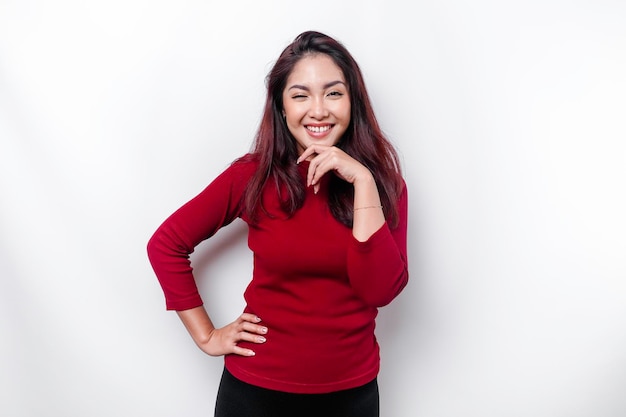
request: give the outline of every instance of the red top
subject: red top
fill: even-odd
[[[245,292],[246,311],[258,315],[268,329],[267,340],[264,344],[239,343],[243,347],[252,348],[257,354],[252,357],[226,355],[224,364],[234,376],[248,383],[265,388],[296,393],[321,393],[347,389],[365,384],[375,378],[379,370],[379,349],[374,332],[378,308],[391,302],[406,285],[408,278],[406,245],[407,217],[407,194],[405,185],[399,201],[399,225],[392,230],[386,223],[365,242],[359,242],[352,236],[352,230],[334,219],[328,207],[327,198],[328,174],[324,176],[317,194],[309,187],[302,207],[289,219],[280,209],[274,184],[269,180],[262,197],[266,208],[273,218],[262,216],[256,224],[251,224],[239,204],[246,186],[258,165],[254,162],[236,161],[198,195],[175,212],[158,228],[148,244],[148,255],[165,295],[167,310],[184,310],[203,305],[192,272],[189,256],[198,244],[238,217],[249,223],[248,244],[254,255],[252,279]],[[305,160],[298,168],[304,182],[308,165]]]

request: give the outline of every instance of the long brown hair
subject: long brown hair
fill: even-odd
[[[390,219],[392,225],[397,224],[398,218],[397,200],[402,189],[401,170],[396,150],[382,132],[375,116],[360,68],[348,50],[338,41],[324,34],[313,31],[307,31],[297,36],[293,42],[284,49],[266,78],[267,94],[263,115],[248,159],[257,159],[259,164],[257,171],[247,186],[243,201],[245,213],[252,219],[257,219],[259,209],[264,210],[260,197],[267,182],[271,179],[276,184],[283,209],[288,216],[302,206],[305,195],[305,185],[299,174],[296,162],[298,155],[295,141],[282,117],[283,105],[282,96],[288,77],[299,60],[311,54],[324,54],[330,57],[341,70],[347,82],[351,105],[351,123],[336,146],[361,163],[371,171],[376,181],[386,218]],[[352,228],[354,191],[353,186],[328,172],[331,177],[329,183],[329,205],[331,212],[336,219],[347,226]]]

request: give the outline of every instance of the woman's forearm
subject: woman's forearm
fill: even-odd
[[[203,305],[188,310],[176,311],[179,317],[196,344],[202,349],[208,342],[215,328]]]
[[[362,242],[368,240],[370,236],[376,232],[385,222],[385,217],[382,208],[379,194],[375,180],[371,174],[355,180],[354,184],[354,206],[353,235],[357,240]]]

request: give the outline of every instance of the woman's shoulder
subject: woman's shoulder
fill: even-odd
[[[232,165],[236,165],[242,167],[257,168],[260,162],[260,158],[258,154],[250,152],[235,159],[232,163]]]
[[[257,155],[251,153],[247,153],[232,161],[224,172],[242,179],[249,180],[254,174],[258,168],[259,164],[259,159]]]
[[[220,174],[213,178],[205,190],[206,191],[221,193],[229,196],[229,198],[240,198],[245,191],[248,185],[252,179],[256,171],[259,164],[257,159],[251,154],[246,154],[230,161],[223,169]]]

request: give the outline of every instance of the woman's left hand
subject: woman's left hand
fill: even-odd
[[[371,180],[373,177],[371,172],[363,165],[342,150],[334,146],[316,145],[311,145],[298,157],[297,164],[311,157],[307,177],[307,186],[313,186],[315,194],[319,189],[319,181],[322,176],[331,171],[344,180],[354,185],[357,182],[362,179]]]

